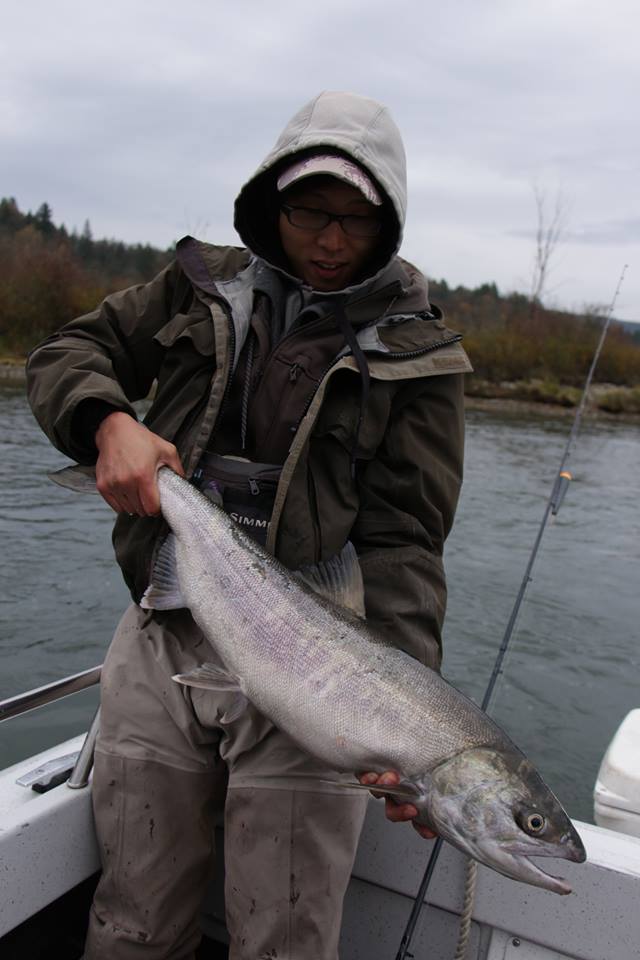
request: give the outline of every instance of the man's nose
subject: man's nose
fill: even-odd
[[[327,250],[336,251],[342,249],[345,243],[345,235],[343,229],[338,221],[332,221],[321,231],[318,237],[318,244]]]

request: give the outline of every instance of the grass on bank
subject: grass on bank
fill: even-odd
[[[575,409],[579,403],[582,393],[582,388],[549,380],[524,380],[509,382],[505,381],[494,383],[472,375],[466,378],[465,395],[472,398],[516,401],[541,404],[569,409]],[[640,387],[631,387],[597,383],[591,385],[587,406],[587,410],[595,410],[613,414],[640,415]]]

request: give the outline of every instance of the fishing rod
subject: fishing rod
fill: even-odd
[[[502,665],[508,649],[528,584],[532,581],[532,572],[545,528],[550,515],[556,516],[560,509],[572,477],[565,467],[578,434],[595,369],[602,351],[613,313],[628,265],[624,264],[615,291],[605,315],[603,326],[584,385],[581,397],[544,512],[516,599],[508,621],[504,636],[498,651],[490,678],[481,703],[481,709],[487,713],[498,678],[502,672]],[[411,955],[408,951],[432,876],[444,841],[439,836],[434,844],[402,938],[395,960],[404,960]],[[470,861],[472,865],[468,873],[461,927],[465,924],[467,937],[470,929],[470,912],[475,884],[475,861]],[[456,959],[463,957],[466,950],[466,942],[461,935],[456,953]]]

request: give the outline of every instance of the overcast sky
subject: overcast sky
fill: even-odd
[[[403,134],[408,157],[409,207],[403,254],[431,276],[471,287],[494,280],[502,292],[529,289],[536,227],[534,183],[546,197],[550,214],[559,195],[566,210],[566,230],[551,267],[547,303],[572,310],[610,302],[624,263],[630,264],[614,315],[640,321],[640,126],[638,122],[640,7],[636,0],[327,0],[317,3],[286,0],[125,0],[99,4],[90,0],[23,0],[3,6],[0,40],[0,195],[14,196],[24,212],[48,201],[56,222],[80,229],[88,218],[94,235],[166,247],[187,232],[216,243],[239,242],[231,224],[234,195],[269,149],[291,114],[322,89],[349,90],[386,102]]]

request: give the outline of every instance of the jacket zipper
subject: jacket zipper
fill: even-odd
[[[227,318],[230,332],[230,358],[229,375],[227,379],[216,418],[216,423],[211,437],[215,436],[216,428],[221,421],[221,417],[227,403],[231,388],[233,377],[236,348],[236,337],[234,324],[230,308],[222,301],[218,301],[224,312]]]
[[[382,356],[396,358],[405,357],[410,359],[436,350],[454,343],[459,342],[463,339],[462,335],[456,335],[454,336],[427,346],[419,350],[399,352],[386,352]]]

